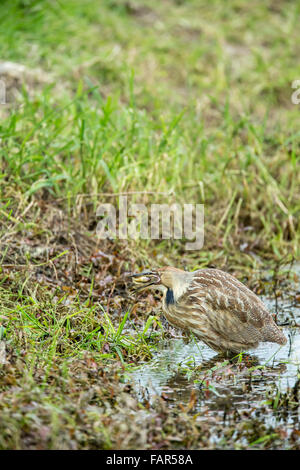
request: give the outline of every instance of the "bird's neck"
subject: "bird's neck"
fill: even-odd
[[[167,307],[170,305],[174,304],[175,303],[174,294],[173,290],[170,288],[168,288],[165,295],[165,300]]]
[[[169,299],[172,299],[174,304],[184,293],[185,293],[193,279],[193,273],[182,271],[182,272],[174,274],[172,277],[172,285],[168,290],[165,295],[166,295],[166,303],[167,301],[167,296],[169,296]],[[172,292],[168,294],[168,291]]]

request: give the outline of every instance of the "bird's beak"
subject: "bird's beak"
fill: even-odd
[[[149,287],[149,286],[156,285],[160,284],[160,277],[157,271],[143,271],[143,272],[131,275],[133,283],[133,288],[137,291],[141,291]]]

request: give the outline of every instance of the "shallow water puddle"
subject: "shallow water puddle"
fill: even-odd
[[[163,342],[151,361],[130,374],[135,389],[141,401],[146,400],[152,403],[157,395],[162,396],[168,403],[170,407],[180,404],[187,409],[193,397],[193,413],[199,413],[198,419],[214,420],[218,417],[224,417],[228,411],[233,409],[240,413],[256,409],[258,416],[268,398],[267,392],[274,398],[279,390],[283,393],[292,389],[300,378],[300,327],[287,326],[282,329],[289,340],[285,346],[270,343],[262,343],[260,347],[234,362],[225,359],[196,339],[187,339],[180,337]],[[278,324],[287,322],[300,324],[300,309],[289,301],[284,302],[280,299],[278,303]],[[286,408],[284,420],[287,430],[295,427],[299,419],[299,406]],[[264,416],[265,423],[274,426],[282,420],[282,413],[278,413],[274,404]],[[263,299],[270,311],[275,312],[275,301]]]

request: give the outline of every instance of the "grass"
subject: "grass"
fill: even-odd
[[[122,274],[144,266],[172,264],[192,269],[213,265],[233,272],[258,292],[265,291],[264,277],[268,277],[271,291],[288,278],[278,273],[278,267],[299,257],[299,106],[291,104],[292,82],[298,78],[297,56],[299,1],[265,2],[180,0],[157,1],[89,0],[85,1],[5,0],[0,5],[1,60],[22,63],[26,68],[24,73],[3,73],[8,104],[0,106],[0,262],[0,346],[0,448],[175,448],[210,448],[214,431],[177,407],[170,414],[162,397],[154,405],[139,402],[125,379],[125,372],[150,360],[167,328],[159,322],[160,307],[153,295],[137,301],[128,291]],[[205,203],[205,244],[201,252],[184,252],[184,241],[97,240],[95,234],[98,202],[118,202],[118,194],[127,193],[131,201],[145,203]],[[236,442],[228,435],[222,446],[273,446],[276,433],[267,429],[264,436],[247,430],[241,421]],[[147,432],[140,436],[140,418],[145,415]]]

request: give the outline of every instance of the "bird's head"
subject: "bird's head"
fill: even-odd
[[[148,288],[152,288],[157,289],[164,291],[168,289],[174,289],[178,284],[185,282],[186,276],[191,274],[173,267],[165,267],[156,269],[144,271],[140,273],[132,275],[133,284],[136,291],[142,291]]]

